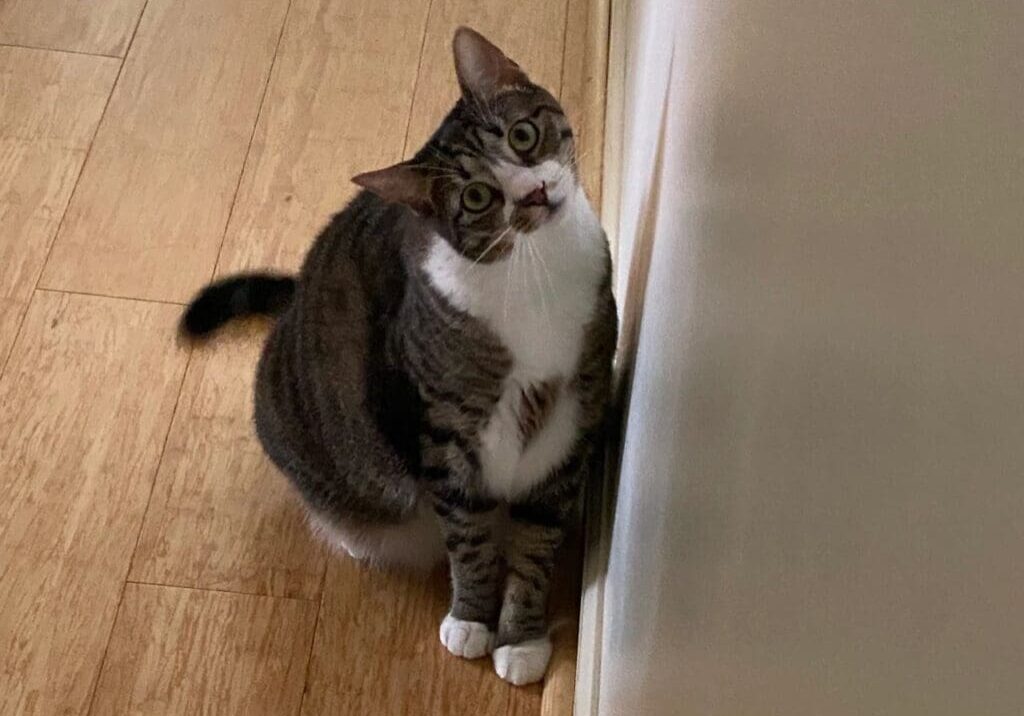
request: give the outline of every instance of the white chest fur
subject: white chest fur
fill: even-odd
[[[512,356],[513,366],[505,384],[503,395],[480,436],[483,479],[492,496],[512,500],[526,493],[565,458],[578,436],[578,402],[568,386],[580,359],[585,327],[594,313],[597,291],[605,270],[605,239],[598,221],[582,190],[576,191],[549,222],[530,234],[518,236],[513,254],[494,263],[472,263],[436,236],[423,266],[432,283],[453,305],[488,324]],[[522,391],[549,381],[560,382],[540,431],[524,442],[521,429]]]

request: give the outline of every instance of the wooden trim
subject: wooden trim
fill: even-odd
[[[607,71],[609,0],[567,0],[560,98],[576,132],[579,176],[592,202],[600,207],[602,193],[603,146],[605,123],[605,91]],[[556,574],[551,601],[553,653],[542,691],[541,716],[566,716],[572,713],[576,686],[578,633],[580,602],[581,566],[583,559],[582,539],[576,534],[565,547]]]
[[[605,102],[603,139],[602,186],[607,189],[601,193],[600,211],[602,223],[606,230],[611,245],[613,258],[618,259],[620,195],[625,108],[626,50],[626,35],[628,4],[627,0],[602,0],[608,6],[607,23],[604,31],[607,38]]]
[[[604,145],[609,23],[611,0],[566,0],[565,36],[560,100],[575,128],[578,151],[578,172],[589,196],[596,206],[602,206],[604,192],[603,171],[606,152]],[[582,539],[576,538],[566,545],[552,594],[552,611],[554,651],[542,692],[541,716],[566,716],[572,713],[577,686],[580,605],[581,565],[583,558]]]
[[[594,205],[601,205],[603,193],[603,179],[605,116],[605,90],[607,78],[607,61],[610,0],[567,0],[564,53],[560,99],[575,128],[578,151],[578,172]],[[583,558],[582,539],[575,539],[566,545],[552,597],[554,651],[542,692],[541,716],[567,716],[572,713],[575,695],[578,660],[581,565]]]
[[[603,629],[604,579],[609,557],[613,503],[613,481],[617,468],[616,461],[617,451],[613,444],[606,454],[600,480],[587,495],[583,572],[575,695],[573,712],[578,716],[597,716],[599,705],[601,657]],[[619,208],[624,121],[625,61],[625,36],[628,9],[626,0],[596,0],[604,9],[606,46],[605,97],[600,213],[611,247],[615,272],[619,271],[618,257],[619,241]]]

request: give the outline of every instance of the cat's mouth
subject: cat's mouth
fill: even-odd
[[[542,184],[515,202],[515,207],[512,213],[511,222],[514,228],[521,233],[528,233],[538,228],[555,214],[562,203],[550,199],[546,182]]]

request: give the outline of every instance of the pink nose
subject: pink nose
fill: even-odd
[[[545,185],[542,184],[516,202],[520,207],[539,206],[548,206],[548,200]]]

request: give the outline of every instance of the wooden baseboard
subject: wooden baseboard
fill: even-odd
[[[610,0],[569,0],[567,8],[565,49],[560,99],[575,128],[578,153],[578,170],[588,194],[595,205],[601,206],[603,194],[604,139],[605,123],[605,91],[607,76],[608,31]],[[542,693],[541,716],[567,716],[573,712],[578,664],[578,630],[580,611],[581,563],[583,559],[583,539],[577,538],[567,543],[552,598],[552,610],[554,650]]]
[[[602,148],[603,152],[601,184],[605,189],[601,195],[600,211],[602,223],[607,233],[611,246],[613,259],[617,259],[619,243],[619,208],[623,143],[625,108],[625,69],[626,35],[628,0],[603,0],[608,7],[606,33],[607,41],[606,58],[605,105],[603,117],[604,127]]]
[[[586,507],[582,595],[580,605],[580,621],[577,651],[577,665],[573,713],[577,716],[594,716],[598,713],[603,625],[604,580],[610,548],[613,486],[616,464],[617,448],[612,444],[606,457],[601,478],[589,492]],[[623,141],[624,113],[626,0],[603,0],[605,24],[603,32],[607,39],[605,62],[605,97],[603,118],[600,209],[602,224],[607,232],[612,251],[614,270],[618,272],[619,224],[619,191]]]
[[[590,198],[598,206],[603,206],[604,199],[606,103],[605,96],[607,81],[609,28],[611,0],[568,0],[565,45],[560,100],[569,115],[577,135],[578,171]],[[581,600],[581,563],[584,558],[583,538],[570,541],[564,552],[560,576],[552,597],[552,608],[554,651],[542,693],[541,716],[567,716],[574,711],[580,657],[590,654],[589,646],[582,655],[578,649],[583,633],[579,631]]]

